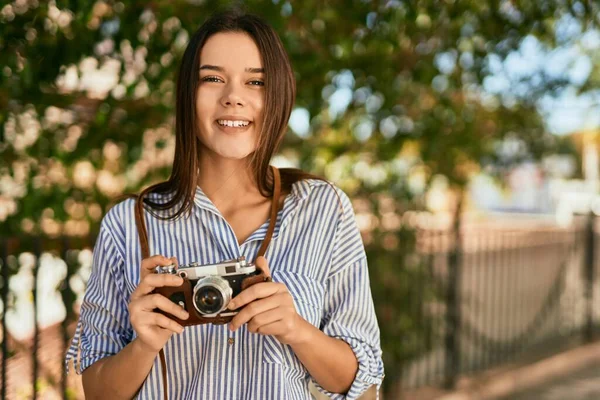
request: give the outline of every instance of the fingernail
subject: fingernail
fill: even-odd
[[[232,310],[235,309],[235,302],[231,301],[230,301],[228,305],[228,309]]]
[[[185,328],[181,327],[180,326],[179,331],[180,334],[183,333],[184,329]]]
[[[234,324],[229,324],[229,330],[231,331],[235,331],[235,329],[233,325]]]

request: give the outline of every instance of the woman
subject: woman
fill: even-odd
[[[311,398],[308,383],[312,379],[320,390],[334,398],[356,398],[372,385],[380,386],[383,374],[379,335],[370,289],[364,249],[348,196],[328,182],[294,169],[282,169],[280,198],[274,232],[264,258],[256,256],[267,229],[275,180],[268,162],[283,138],[295,97],[295,79],[286,53],[274,30],[257,17],[232,11],[212,17],[194,34],[184,54],[178,78],[176,114],[176,153],[170,179],[149,189],[144,214],[151,256],[143,259],[134,217],[134,200],[126,200],[113,207],[103,219],[95,248],[92,272],[81,309],[81,317],[66,362],[74,358],[87,398],[157,399],[167,393],[169,399],[264,399]],[[181,285],[182,279],[175,275],[150,273],[157,267],[176,262],[207,264],[244,256],[272,277],[272,281],[252,285],[232,300],[229,309],[242,309],[228,325],[207,324],[183,327],[165,314],[185,320],[189,313],[165,297],[153,292],[156,288]],[[167,366],[163,377],[158,355],[163,348]]]

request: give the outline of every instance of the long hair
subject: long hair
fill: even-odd
[[[168,180],[151,186],[142,192],[142,196],[148,193],[169,193],[168,200],[158,202],[148,198],[144,199],[145,204],[149,206],[153,215],[160,218],[169,219],[175,218],[191,210],[197,184],[199,167],[198,157],[201,144],[199,140],[196,107],[199,63],[200,54],[204,45],[212,35],[223,32],[240,32],[248,34],[255,42],[261,55],[265,72],[265,104],[262,128],[258,138],[256,150],[250,156],[248,164],[260,192],[264,197],[271,197],[273,193],[273,179],[269,164],[271,158],[278,149],[286,132],[288,122],[296,96],[296,84],[290,61],[281,41],[274,29],[261,18],[236,9],[212,15],[191,37],[184,54],[180,66],[177,80],[175,129],[176,139],[175,153],[171,175]],[[288,168],[280,170],[281,175],[282,191],[289,192],[293,183],[303,179],[324,179],[297,169]],[[157,214],[151,210],[172,210],[166,218]]]

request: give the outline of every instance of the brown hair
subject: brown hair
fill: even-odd
[[[256,149],[250,158],[249,166],[252,170],[260,193],[266,197],[271,197],[273,192],[272,174],[269,165],[270,159],[279,147],[285,134],[296,95],[296,84],[290,61],[281,41],[274,29],[261,18],[244,12],[237,8],[210,16],[192,36],[181,61],[177,82],[176,97],[176,118],[175,122],[176,140],[175,155],[171,175],[168,180],[151,186],[143,191],[143,195],[151,192],[160,193],[169,193],[168,200],[158,202],[147,198],[143,200],[151,209],[158,210],[176,209],[166,217],[162,217],[151,211],[154,216],[167,219],[176,218],[182,214],[190,211],[197,184],[199,164],[198,156],[201,143],[197,136],[196,91],[199,80],[198,74],[201,48],[212,35],[222,32],[240,32],[248,34],[255,42],[261,55],[265,72],[265,105],[264,118]],[[325,179],[296,169],[286,168],[280,170],[282,187],[282,192],[289,192],[293,183],[303,179]]]

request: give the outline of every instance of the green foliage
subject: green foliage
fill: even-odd
[[[441,315],[435,313],[434,304],[443,298],[443,289],[438,279],[434,277],[429,260],[425,255],[419,255],[415,250],[415,231],[411,229],[402,229],[394,236],[387,235],[387,240],[397,240],[398,244],[384,251],[377,245],[367,247],[367,256],[371,265],[370,276],[373,295],[376,300],[376,310],[381,328],[382,349],[387,378],[383,385],[388,391],[400,377],[403,365],[415,357],[433,349],[434,345],[439,345],[441,340],[440,331],[436,328],[442,324]]]
[[[551,89],[565,84],[560,78],[549,78],[532,87],[530,95],[507,106],[498,98],[485,106],[480,99],[481,83],[489,73],[490,55],[502,58],[518,47],[523,37],[536,34],[542,42],[554,44],[554,21],[568,13],[585,23],[594,24],[597,8],[587,3],[568,5],[558,1],[536,2],[417,2],[307,1],[303,3],[247,1],[246,8],[262,15],[279,31],[293,61],[298,83],[297,107],[306,108],[310,116],[310,134],[302,138],[290,132],[284,146],[302,168],[331,176],[325,167],[343,156],[383,165],[386,177],[382,182],[348,181],[345,188],[354,194],[392,186],[410,202],[413,196],[400,183],[407,177],[390,166],[407,142],[417,144],[419,164],[426,166],[427,176],[443,173],[454,184],[463,185],[479,164],[498,162],[493,143],[507,135],[516,135],[525,142],[531,155],[538,159],[552,149],[552,141],[534,107],[534,100]],[[142,136],[146,130],[172,126],[174,88],[173,78],[188,37],[211,12],[230,6],[227,2],[154,1],[150,2],[20,2],[5,6],[0,15],[0,72],[0,119],[4,142],[0,146],[3,162],[0,172],[26,188],[6,196],[18,199],[6,222],[9,234],[21,231],[24,217],[33,231],[50,204],[55,220],[65,220],[71,217],[63,205],[68,199],[105,208],[115,193],[90,185],[71,184],[78,160],[90,162],[95,171],[107,171],[114,175],[130,172],[128,178],[117,186],[117,192],[132,191],[168,175],[168,165],[140,167],[137,175],[131,172],[132,165],[143,157]],[[115,67],[116,79],[95,92],[86,85],[86,72]],[[331,95],[344,88],[352,99],[336,113],[329,112]],[[108,162],[103,151],[108,141],[120,148],[118,160]],[[87,217],[93,231],[98,222],[97,213]],[[440,57],[447,59],[445,67],[439,65]]]

